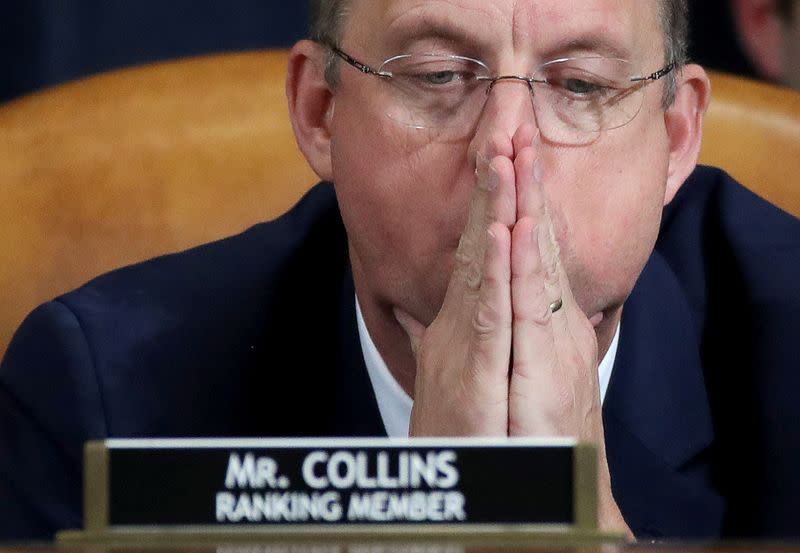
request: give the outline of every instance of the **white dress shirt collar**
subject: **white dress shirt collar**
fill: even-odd
[[[357,323],[360,341],[365,363],[374,391],[381,416],[388,436],[394,438],[403,438],[408,437],[410,419],[413,401],[392,375],[374,343],[366,327],[358,300],[356,298],[356,307]],[[608,351],[599,365],[598,372],[600,388],[601,402],[604,401],[617,352],[620,332],[620,326],[618,325],[613,339]]]

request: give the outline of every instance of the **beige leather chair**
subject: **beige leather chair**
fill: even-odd
[[[287,53],[265,51],[222,55],[152,65],[103,75],[35,94],[0,107],[0,246],[3,252],[0,275],[0,356],[23,317],[36,305],[113,268],[225,236],[282,213],[316,181],[297,150],[288,119],[283,87]],[[796,213],[800,213],[800,193],[795,176],[800,173],[800,95],[715,74],[716,99],[709,115],[703,161],[723,166],[762,195]]]
[[[0,107],[0,242],[3,251],[0,275],[0,356],[23,317],[36,305],[113,268],[239,232],[254,223],[278,216],[318,180],[307,166],[297,148],[288,118],[284,88],[287,53],[265,51],[176,61],[115,72],[44,91]]]
[[[722,167],[753,191],[796,216],[800,217],[800,93],[791,90],[719,73],[712,73],[712,102],[706,118],[703,147],[700,158],[701,163]]]

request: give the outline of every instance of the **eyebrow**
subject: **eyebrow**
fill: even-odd
[[[627,60],[631,58],[631,51],[618,41],[608,35],[591,32],[574,37],[568,37],[548,47],[546,51],[542,53],[542,61],[546,61],[563,57],[567,57],[579,53],[590,53]]]
[[[389,29],[389,41],[396,50],[405,52],[416,43],[426,41],[437,41],[458,49],[460,54],[469,55],[476,55],[485,51],[490,46],[490,42],[482,40],[449,21],[436,18],[424,14],[418,17],[407,18],[395,29]]]

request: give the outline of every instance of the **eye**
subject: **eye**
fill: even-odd
[[[451,98],[457,96],[463,97],[477,88],[477,75],[481,74],[485,68],[478,61],[457,56],[430,54],[412,55],[397,57],[384,63],[383,70],[392,75],[394,86],[408,94],[419,95],[425,95],[429,97]]]
[[[601,91],[605,88],[601,85],[580,79],[565,79],[561,84],[562,87],[569,92],[578,95],[590,95]]]
[[[459,75],[453,71],[437,71],[439,72],[428,73],[423,76],[426,82],[433,85],[443,85],[448,84],[458,79],[459,79]]]

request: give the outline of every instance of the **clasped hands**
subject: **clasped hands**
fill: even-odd
[[[612,496],[605,452],[598,375],[598,349],[594,326],[577,304],[561,259],[552,215],[542,185],[542,172],[537,164],[539,134],[531,124],[520,128],[505,147],[486,147],[477,156],[475,186],[466,225],[455,255],[454,267],[440,312],[427,327],[397,308],[394,315],[408,335],[417,361],[410,436],[566,436],[597,444],[598,454],[601,528],[629,532]]]

